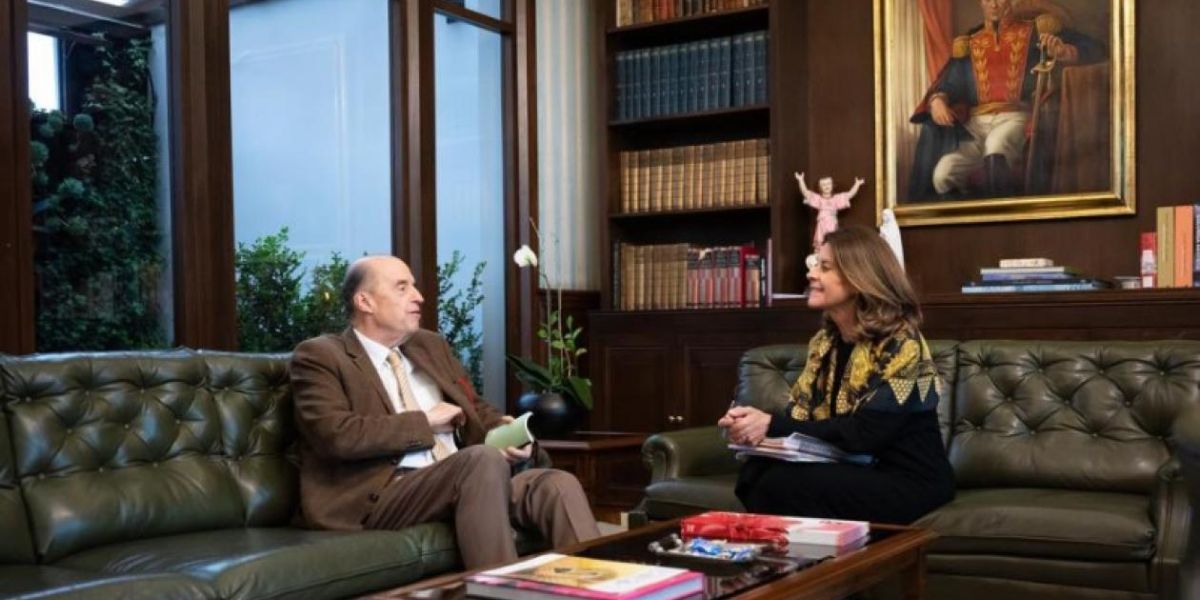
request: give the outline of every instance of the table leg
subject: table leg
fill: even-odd
[[[925,596],[925,583],[926,576],[925,553],[921,551],[911,565],[900,573],[901,585],[904,600],[922,600]]]

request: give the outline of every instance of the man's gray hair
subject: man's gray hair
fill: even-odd
[[[356,309],[354,303],[354,297],[362,287],[366,279],[369,269],[366,265],[366,261],[360,259],[351,264],[347,269],[341,288],[341,298],[343,302],[345,312],[347,317],[351,318],[355,315]]]

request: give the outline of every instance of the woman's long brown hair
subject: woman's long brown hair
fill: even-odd
[[[855,292],[856,329],[853,334],[856,339],[877,341],[900,332],[917,335],[922,317],[918,301],[906,274],[893,252],[876,231],[859,225],[848,225],[825,236],[825,243],[829,245],[835,266],[843,279]]]

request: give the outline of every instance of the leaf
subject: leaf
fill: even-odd
[[[573,397],[589,411],[593,409],[593,403],[591,389],[591,383],[589,379],[575,376],[566,378],[567,387],[568,385],[569,394]]]
[[[528,359],[508,353],[506,357],[515,370],[515,375],[523,382],[538,391],[546,391],[554,388],[554,378],[546,368]]]

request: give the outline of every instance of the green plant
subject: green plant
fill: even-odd
[[[482,331],[475,326],[475,311],[485,298],[482,292],[482,275],[487,261],[481,261],[475,265],[470,282],[465,290],[455,290],[453,280],[466,258],[456,249],[448,262],[438,266],[436,275],[438,288],[438,327],[467,369],[476,390],[482,389]]]
[[[346,328],[348,318],[341,297],[341,288],[349,263],[339,252],[333,252],[328,263],[315,266],[312,272],[311,286],[302,302],[302,332],[307,335],[338,332]]]
[[[301,287],[304,273],[300,266],[304,255],[288,248],[288,230],[285,226],[278,234],[265,236],[248,245],[239,242],[235,256],[237,317],[240,350],[251,352],[260,352],[289,350],[303,338],[302,302]]]
[[[103,43],[93,49],[99,65],[95,77],[85,92],[81,111],[72,117],[57,111],[31,110],[31,152],[36,288],[36,332],[39,351],[157,347],[165,344],[158,298],[158,287],[163,267],[157,205],[158,137],[154,127],[154,98],[148,76],[150,41],[136,39],[125,42]]]
[[[587,350],[576,344],[583,327],[576,327],[571,316],[561,319],[562,295],[561,288],[557,290],[557,307],[546,274],[539,266],[537,255],[528,246],[524,245],[514,253],[514,262],[521,268],[531,267],[537,269],[541,283],[546,292],[546,318],[540,324],[536,336],[546,344],[547,360],[545,367],[531,359],[507,353],[507,360],[514,368],[516,377],[535,391],[557,393],[591,411],[593,405],[590,379],[578,376],[577,361]],[[541,234],[531,219],[531,224],[541,245]]]
[[[289,351],[302,340],[320,334],[340,331],[346,327],[346,318],[340,296],[341,283],[349,263],[338,253],[333,253],[329,261],[313,268],[310,286],[306,292],[301,292],[306,274],[301,265],[305,254],[288,248],[288,230],[285,226],[277,234],[260,237],[250,244],[239,243],[235,254],[236,284],[236,299],[240,349],[249,352],[266,352]]]

